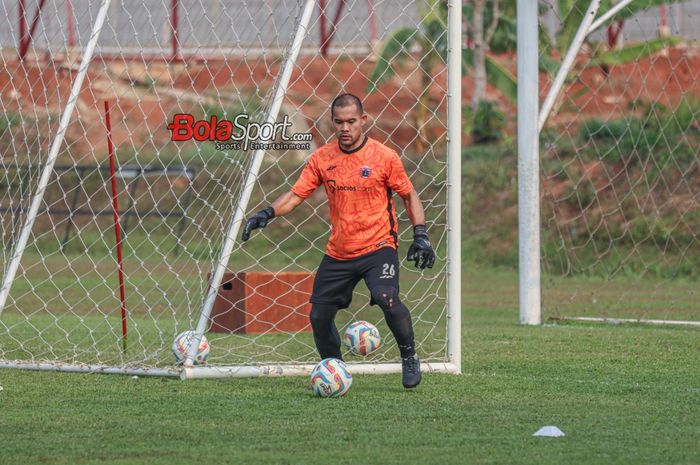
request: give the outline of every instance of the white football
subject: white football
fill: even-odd
[[[345,395],[352,385],[352,376],[345,363],[339,359],[331,358],[327,358],[318,363],[314,368],[311,375],[311,382],[312,388],[315,394],[320,397],[339,397]]]
[[[345,331],[343,341],[346,348],[353,354],[366,356],[377,350],[381,344],[381,337],[377,328],[371,323],[364,321],[357,321],[349,326]]]
[[[195,331],[189,330],[190,331],[185,331],[179,334],[175,339],[172,346],[172,351],[176,359],[177,363],[183,363],[187,356],[188,351],[193,340],[194,339]],[[205,335],[202,335],[194,362],[195,365],[202,364],[206,361],[210,351],[210,346],[208,340]]]

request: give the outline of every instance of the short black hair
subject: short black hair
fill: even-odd
[[[334,116],[334,109],[340,107],[347,107],[352,105],[356,106],[359,111],[361,115],[364,114],[363,106],[361,101],[356,95],[348,93],[344,93],[336,97],[333,101],[331,107],[331,112]]]

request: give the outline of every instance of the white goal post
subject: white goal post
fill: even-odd
[[[439,258],[432,270],[417,270],[402,263],[401,297],[411,311],[424,371],[461,373],[461,178],[462,40],[461,3],[453,1],[349,0],[321,12],[322,1],[265,0],[258,5],[224,0],[178,1],[155,7],[142,0],[119,2],[4,1],[1,14],[11,27],[1,35],[0,106],[2,281],[0,292],[0,367],[194,378],[309,375],[318,358],[308,322],[309,282],[322,256],[329,228],[326,200],[317,192],[291,216],[277,219],[245,245],[240,242],[240,226],[245,217],[269,203],[293,184],[312,150],[332,139],[327,110],[334,96],[344,91],[360,94],[371,120],[369,135],[397,150],[424,203],[429,233]],[[314,135],[309,148],[221,148],[214,135],[217,121],[232,121],[240,114],[252,123],[272,123],[288,117],[293,132]],[[396,346],[378,308],[369,306],[368,292],[359,285],[350,308],[338,313],[338,330],[361,318],[374,322],[383,334],[383,347],[368,358],[348,356],[351,373],[400,373]],[[176,335],[193,329],[195,342],[179,366],[170,350]],[[177,114],[198,120],[189,140],[175,139]],[[407,215],[397,205],[402,256],[411,234]],[[206,335],[211,350],[205,365],[194,364],[196,348]]]
[[[574,2],[518,0],[518,144],[520,287],[520,324],[542,325],[544,320],[696,326],[700,323],[697,300],[700,217],[697,176],[700,165],[700,100],[698,68],[699,2],[624,0],[615,2],[592,0]],[[544,95],[540,109],[539,95]]]

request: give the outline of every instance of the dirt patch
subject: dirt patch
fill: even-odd
[[[233,58],[180,63],[95,61],[81,91],[76,115],[67,135],[67,145],[74,157],[104,157],[103,101],[108,99],[113,105],[114,140],[119,145],[128,145],[134,150],[158,151],[170,141],[166,125],[176,112],[187,111],[199,113],[212,106],[234,107],[244,101],[254,99],[264,101],[283,63],[279,56],[249,58]],[[630,64],[612,67],[605,72],[597,67],[584,69],[565,91],[550,125],[568,127],[593,116],[618,117],[629,112],[630,105],[637,101],[656,102],[672,107],[691,94],[698,96],[700,65],[700,54],[697,49],[680,46]],[[292,74],[286,102],[288,108],[298,108],[308,127],[294,129],[312,132],[318,144],[333,137],[327,107],[339,92],[351,92],[364,95],[374,64],[364,57],[330,57],[304,57],[299,59]],[[16,112],[33,121],[44,121],[45,128],[55,128],[60,114],[66,103],[76,70],[55,62],[21,64],[7,56],[0,72],[0,92],[5,112]],[[415,66],[407,65],[377,91],[365,97],[365,106],[372,119],[371,134],[398,148],[412,147],[417,136],[418,99],[421,89],[420,79]],[[446,102],[446,72],[444,68],[433,70],[434,82],[431,90],[427,126],[430,137],[436,140],[444,139]],[[488,97],[499,102],[509,120],[508,132],[514,137],[515,106],[501,97],[496,89],[488,87]],[[469,76],[463,79],[462,96],[463,106],[469,106],[471,99],[471,80]],[[497,57],[508,69],[515,69],[515,58],[511,54]],[[542,76],[542,94],[546,93],[547,79]],[[463,144],[471,143],[468,136],[463,134]],[[3,147],[5,157],[9,148]]]

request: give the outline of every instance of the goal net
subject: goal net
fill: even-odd
[[[548,2],[541,17],[540,66],[550,78],[543,91],[552,90],[556,68],[565,60],[567,50],[573,48],[573,59],[560,91],[552,94],[549,116],[540,134],[543,301],[544,317],[624,321],[659,320],[700,324],[698,281],[700,266],[700,72],[700,3],[694,1],[681,3],[572,1],[568,2]],[[578,48],[575,35],[581,29],[582,46]]]
[[[429,233],[439,259],[432,270],[419,271],[402,260],[400,296],[412,312],[418,353],[428,370],[459,371],[459,251],[451,231],[459,231],[459,183],[449,179],[450,167],[459,169],[459,133],[448,136],[448,79],[459,79],[460,65],[448,69],[448,7],[444,2],[386,0],[329,2],[270,0],[258,2],[199,0],[163,2],[129,1],[2,0],[0,42],[0,203],[3,277],[0,298],[0,366],[183,376],[251,376],[307,373],[318,359],[308,319],[310,283],[324,252],[330,228],[326,196],[321,188],[288,216],[275,219],[245,243],[240,242],[241,222],[292,187],[312,150],[334,139],[328,106],[342,92],[358,93],[370,118],[369,135],[397,151],[424,204]],[[383,338],[382,348],[368,357],[347,356],[352,372],[387,372],[400,370],[398,350],[379,309],[369,305],[368,291],[360,283],[349,309],[340,311],[336,322],[340,332],[353,321],[366,320],[377,325]],[[298,138],[290,145],[237,146],[210,127],[212,122],[233,121],[242,114],[241,126],[256,142],[253,126],[283,121]],[[206,364],[182,369],[171,350],[175,336],[189,329],[207,338],[211,349]],[[402,258],[413,233],[400,198],[396,197]],[[459,126],[459,101],[453,102],[451,113]],[[174,129],[178,119],[192,122],[189,136],[184,124]],[[108,136],[115,147],[110,157]]]

